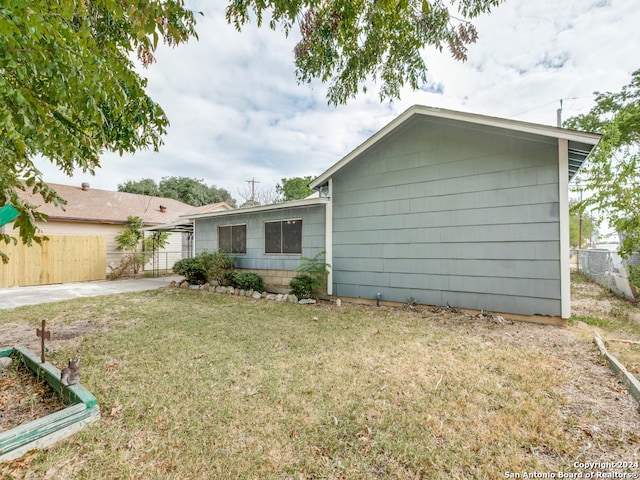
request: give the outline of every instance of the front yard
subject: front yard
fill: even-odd
[[[16,461],[0,465],[0,475],[9,478],[111,479],[116,478],[204,479],[215,478],[500,478],[525,472],[592,472],[575,463],[638,460],[640,417],[636,404],[599,356],[588,327],[578,324],[562,329],[461,314],[453,309],[420,307],[401,309],[332,305],[302,306],[193,291],[170,289],[143,293],[92,298],[4,311],[0,323],[0,343],[32,342],[28,345],[37,352],[36,326],[45,316],[53,333],[48,360],[61,367],[75,353],[81,356],[82,383],[98,398],[103,420],[46,451],[33,452]],[[604,336],[616,331],[616,321],[627,338],[640,340],[639,330],[613,317]]]

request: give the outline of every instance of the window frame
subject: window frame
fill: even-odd
[[[264,255],[294,255],[298,256],[302,255],[303,223],[303,219],[298,217],[299,218],[291,218],[279,220],[265,220],[263,225],[264,241]],[[285,241],[284,237],[285,235],[283,226],[290,222],[300,222],[299,233],[299,238],[295,240],[298,240],[295,245],[299,245],[299,251],[291,252],[285,252]],[[267,224],[279,224],[280,228],[279,251],[268,251]]]
[[[218,242],[218,249],[219,249],[233,255],[245,255],[247,252],[247,223],[239,223],[237,224],[231,224],[219,225],[217,226]],[[244,227],[244,240],[243,244],[244,248],[244,251],[234,251],[234,227]],[[221,238],[220,231],[225,228],[231,228],[231,251],[227,251],[222,248],[221,243]]]

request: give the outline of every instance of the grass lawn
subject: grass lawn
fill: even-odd
[[[568,359],[553,347],[570,332],[552,327],[510,325],[508,330],[492,324],[476,328],[477,319],[460,315],[447,318],[430,309],[412,310],[350,306],[301,306],[176,289],[84,299],[4,311],[0,323],[27,322],[35,327],[45,317],[52,329],[80,322],[94,326],[72,342],[50,344],[49,361],[61,367],[76,353],[81,357],[82,384],[98,398],[103,420],[47,450],[35,452],[0,469],[0,477],[16,478],[115,479],[133,478],[192,479],[229,478],[253,479],[380,478],[505,478],[505,472],[545,472],[574,471],[584,442],[593,440],[582,436],[593,410],[567,412],[571,407],[566,387],[577,381]],[[605,453],[619,444],[637,450],[637,435],[623,430],[598,446]],[[535,331],[547,332],[549,348],[526,341],[522,335]]]

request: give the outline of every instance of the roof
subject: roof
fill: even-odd
[[[289,208],[314,206],[327,204],[329,200],[325,197],[311,196],[304,199],[277,203],[273,204],[248,207],[235,209],[228,211],[220,211],[204,213],[188,214],[183,216],[183,218],[193,219],[200,218],[205,218],[237,214],[241,214],[265,211],[270,211]]]
[[[418,105],[414,105],[408,109],[319,176],[310,183],[310,188],[316,189],[326,183],[328,179],[362,153],[376,144],[402,126],[419,116],[449,120],[523,133],[568,140],[569,168],[569,179],[573,178],[584,161],[600,140],[601,135],[562,128],[531,123],[501,118]]]
[[[129,216],[137,216],[143,219],[145,225],[155,225],[169,223],[177,220],[182,215],[209,210],[232,208],[225,203],[214,204],[201,207],[194,207],[174,199],[91,188],[86,184],[78,186],[48,183],[67,203],[63,210],[50,203],[45,203],[41,196],[27,191],[18,191],[20,198],[36,205],[38,211],[48,215],[50,221],[68,221],[94,223],[121,224],[126,223]]]

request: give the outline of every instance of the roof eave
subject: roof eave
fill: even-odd
[[[416,115],[422,115],[505,129],[520,132],[567,140],[595,147],[601,138],[600,134],[585,132],[550,126],[477,114],[456,111],[419,105],[414,105],[393,120],[377,132],[310,183],[310,188],[316,189],[326,183],[328,179],[359,155],[390,134],[412,117]]]
[[[213,217],[251,213],[255,212],[276,210],[288,208],[312,206],[317,205],[322,205],[328,203],[328,199],[323,197],[315,198],[291,201],[267,205],[262,205],[251,207],[242,208],[198,214],[184,215],[179,218],[193,219]]]

